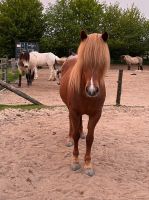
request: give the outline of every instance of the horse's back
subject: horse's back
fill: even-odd
[[[32,58],[31,62],[35,63],[36,61],[36,65],[39,66],[47,66],[47,65],[49,66],[54,64],[56,56],[52,53],[50,52],[46,53],[32,52],[30,53],[32,54],[30,54]]]
[[[61,73],[62,78],[68,71],[70,73],[73,67],[77,61],[77,56],[71,56],[67,58],[67,59],[62,66]]]
[[[128,55],[125,55],[125,60],[127,64],[142,64],[143,60],[142,57],[136,56],[137,57],[132,57]]]

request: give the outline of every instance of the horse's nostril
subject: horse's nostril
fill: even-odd
[[[23,66],[26,68],[28,68],[28,66]]]
[[[95,87],[95,93],[98,93],[99,89],[98,87]]]

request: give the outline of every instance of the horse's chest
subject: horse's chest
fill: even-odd
[[[90,115],[91,114],[97,112],[97,110],[99,110],[102,105],[101,100],[100,98],[83,98],[79,97],[79,98],[75,100],[74,98],[74,103],[72,104],[76,106],[74,107],[75,109],[78,113]]]

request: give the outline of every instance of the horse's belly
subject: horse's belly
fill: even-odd
[[[137,58],[133,58],[132,60],[131,58],[131,64],[134,65],[132,64],[137,65],[139,62]]]
[[[44,66],[47,66],[48,65],[46,61],[43,59],[38,59],[37,62],[37,66],[42,66],[40,67]]]

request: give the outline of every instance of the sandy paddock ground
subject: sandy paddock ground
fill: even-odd
[[[41,69],[39,72],[39,79],[34,81],[33,86],[28,89],[24,78],[21,90],[47,105],[51,105],[53,107],[37,110],[24,111],[19,109],[7,109],[0,112],[0,200],[91,200],[149,200],[149,83],[149,71],[147,67],[143,72],[136,72],[136,75],[131,75],[132,71],[124,70],[123,83],[123,87],[121,103],[123,106],[117,107],[113,106],[115,103],[117,86],[118,70],[113,68],[108,73],[106,77],[107,97],[101,119],[97,125],[95,131],[95,137],[92,149],[92,159],[95,172],[95,176],[89,177],[84,174],[83,165],[83,161],[85,150],[85,140],[80,140],[79,146],[80,152],[80,162],[82,166],[81,170],[75,172],[71,171],[70,166],[72,155],[72,147],[68,148],[65,145],[68,133],[68,112],[59,96],[59,86],[54,82],[48,82],[48,69]],[[29,102],[8,91],[5,91],[0,94],[0,104],[24,104]],[[87,130],[87,115],[83,119],[85,133]]]

